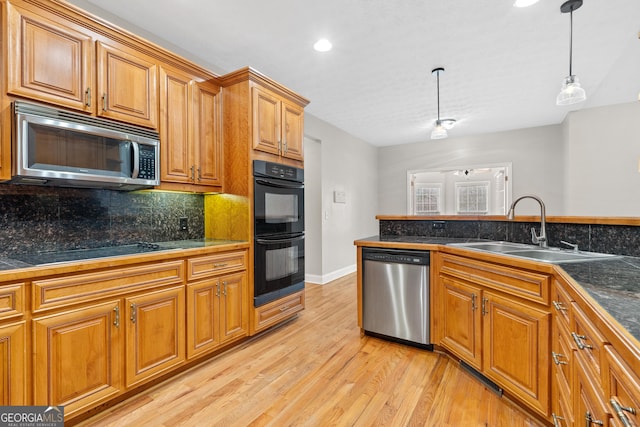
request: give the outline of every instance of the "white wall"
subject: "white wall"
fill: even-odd
[[[640,102],[629,103],[577,111],[569,114],[564,123],[567,135],[565,165],[567,172],[566,187],[567,199],[566,212],[571,215],[582,216],[640,216]]]
[[[512,189],[514,197],[527,193],[539,195],[545,201],[548,215],[560,215],[563,208],[563,188],[564,174],[562,128],[557,125],[464,137],[451,137],[441,140],[426,140],[422,142],[397,146],[381,147],[379,153],[379,197],[378,201],[380,214],[407,214],[407,181],[406,174],[408,170],[438,168],[448,166],[459,167],[512,162]],[[516,214],[539,214],[539,206],[534,202],[530,204],[523,201]],[[449,132],[455,136],[455,129]]]
[[[378,153],[377,148],[305,112],[305,134],[314,139],[320,140],[321,154],[319,159],[305,156],[305,170],[314,162],[320,162],[322,185],[322,270],[319,277],[307,277],[317,283],[324,283],[356,270],[356,249],[353,243],[356,239],[378,234],[378,223],[375,217],[378,212],[377,199],[378,175],[377,177]],[[333,191],[344,191],[346,195],[346,203],[333,203]]]
[[[305,137],[304,142],[304,155],[306,159],[313,159],[313,161],[306,161],[304,170],[305,182],[305,274],[308,279],[304,279],[315,283],[319,282],[317,278],[322,276],[322,187],[321,164],[321,141]]]

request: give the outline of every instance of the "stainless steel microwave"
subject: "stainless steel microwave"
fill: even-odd
[[[41,185],[128,190],[149,188],[159,185],[159,137],[156,131],[32,103],[14,101],[13,106],[14,119],[13,124],[13,176],[11,182],[18,184]]]

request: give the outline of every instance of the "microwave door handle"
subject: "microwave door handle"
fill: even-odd
[[[256,238],[256,243],[263,244],[285,243],[293,242],[296,241],[300,240],[304,240],[305,237],[303,233],[302,235],[294,237],[289,238],[275,239],[266,239]]]
[[[277,183],[272,181],[261,179],[256,179],[256,183],[271,187],[280,188],[295,189],[299,189],[304,188],[304,184],[293,184]]]
[[[139,146],[137,142],[133,141],[129,141],[131,145],[132,149],[133,157],[133,161],[131,177],[135,179],[136,178],[138,178],[139,172],[139,166],[140,162],[139,157]]]

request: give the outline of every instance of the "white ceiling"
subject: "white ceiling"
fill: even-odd
[[[574,13],[573,71],[587,92],[587,102],[575,106],[557,107],[554,102],[562,81],[568,73],[570,16],[559,11],[562,0],[543,0],[528,8],[514,8],[511,0],[111,0],[85,0],[226,71],[231,71],[249,65],[311,100],[307,112],[374,145],[380,146],[426,141],[436,118],[436,79],[430,71],[440,65],[447,70],[441,74],[441,116],[458,119],[458,125],[448,133],[451,137],[561,123],[568,111],[605,105],[637,101],[640,90],[640,0],[584,0],[584,5]],[[335,47],[329,53],[317,53],[311,46],[321,37],[329,38]]]

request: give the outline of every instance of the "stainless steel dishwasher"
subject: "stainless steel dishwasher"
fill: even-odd
[[[365,333],[431,349],[429,330],[429,273],[430,255],[429,251],[401,250],[365,247],[362,251],[363,277],[363,327]]]

